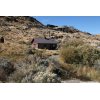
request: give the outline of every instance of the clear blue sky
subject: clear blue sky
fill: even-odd
[[[64,25],[73,26],[78,29],[83,31],[90,32],[92,34],[100,34],[100,16],[32,16],[34,17],[45,25],[47,24],[51,24],[60,26]]]

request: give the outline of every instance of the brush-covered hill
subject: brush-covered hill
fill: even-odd
[[[44,25],[40,22],[34,18],[29,16],[0,16],[0,37],[3,36],[5,38],[6,42],[17,43],[20,41],[30,41],[34,36],[34,38],[37,37],[44,37],[44,35],[48,37],[48,36],[51,37],[52,37],[58,40],[60,43],[66,39],[66,37],[69,38],[67,37],[71,38],[75,37],[77,38],[86,37],[84,36],[88,37],[90,36],[91,38],[90,34],[87,34],[84,32],[79,31],[79,30],[72,27],[63,27],[62,26],[63,30],[57,26],[51,25]],[[54,27],[51,27],[52,26]]]
[[[28,27],[30,26],[33,27],[31,26],[39,27],[43,27],[44,25],[34,18],[29,16],[0,16],[0,26],[10,26],[19,24],[20,25],[24,25]]]
[[[81,30],[77,29],[72,26],[66,26],[68,25],[63,26],[59,26],[48,24],[47,23],[47,28],[53,29],[53,30],[65,32],[70,33],[75,33],[79,32],[83,33],[87,35],[92,35],[88,32],[82,32]]]
[[[77,73],[73,73],[77,70],[76,69],[73,71],[72,72],[68,69],[62,68],[65,66],[66,68],[66,65],[58,62],[60,61],[55,61],[56,59],[60,57],[60,49],[62,46],[62,45],[66,43],[70,40],[78,39],[85,42],[85,44],[88,44],[93,46],[98,47],[100,46],[100,37],[91,35],[89,33],[80,31],[81,30],[75,29],[76,28],[65,26],[67,27],[62,27],[51,25],[44,25],[36,19],[32,17],[28,16],[1,16],[0,19],[0,37],[4,37],[4,43],[0,43],[0,81],[3,82],[62,82],[62,80],[77,78],[75,75]],[[49,50],[34,50],[31,45],[30,43],[33,38],[38,37],[45,37],[43,36],[56,39],[58,42],[58,50],[53,50],[55,51]],[[93,70],[95,75],[95,71],[93,68],[91,72],[91,74]],[[69,64],[68,67],[73,68]],[[85,68],[81,70],[87,70]],[[89,67],[88,70],[90,70]],[[78,79],[80,79],[79,76]]]

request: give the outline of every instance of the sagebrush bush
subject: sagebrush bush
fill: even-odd
[[[15,70],[14,64],[7,59],[5,58],[0,58],[0,81],[4,81],[3,82],[7,81],[7,77],[11,75]]]

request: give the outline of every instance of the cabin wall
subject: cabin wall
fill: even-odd
[[[49,43],[51,44],[47,43],[33,43],[32,46],[32,48],[37,49],[44,49],[53,50],[57,49],[57,44],[53,44]]]
[[[38,48],[43,49],[55,50],[57,48],[57,44],[49,44],[43,43],[39,43],[38,46]]]

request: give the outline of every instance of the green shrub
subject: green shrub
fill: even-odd
[[[84,43],[77,40],[73,41],[71,41],[65,44],[62,48],[60,52],[60,55],[63,61],[70,64],[79,64],[84,65],[93,66],[96,60],[100,59],[100,51],[95,48],[88,45],[85,45]]]
[[[85,65],[93,66],[96,60],[100,59],[100,51],[93,47],[89,46],[83,46],[81,49],[82,59],[82,63]]]
[[[63,48],[60,53],[62,58],[64,61],[65,62],[70,64],[77,63],[79,62],[80,58],[80,57],[78,53],[76,48],[72,47],[66,47],[68,48]]]

